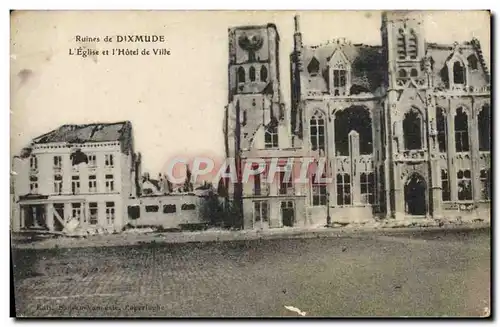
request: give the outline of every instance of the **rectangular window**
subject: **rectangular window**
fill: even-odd
[[[291,172],[288,173],[289,176],[286,176],[287,172],[282,171],[280,172],[279,173],[279,179],[280,177],[279,183],[280,181],[279,188],[279,194],[282,195],[292,195],[293,193],[293,186]]]
[[[72,203],[72,219],[74,219],[80,221],[81,217],[82,217],[81,213],[81,204],[79,203]]]
[[[148,212],[158,212],[159,210],[159,206],[155,205],[146,205],[145,207],[145,211]]]
[[[449,179],[448,175],[447,170],[443,169],[441,171],[441,176],[442,196],[442,201],[449,201],[451,200],[451,196]]]
[[[106,192],[113,192],[114,190],[114,179],[113,175],[109,174],[108,174],[106,175],[105,176],[105,182]]]
[[[88,166],[91,167],[96,167],[96,155],[88,155]]]
[[[268,222],[269,218],[268,211],[269,213],[269,206],[268,201],[255,201],[254,204],[254,222],[258,222],[262,221],[264,222]]]
[[[63,193],[62,192],[63,186],[63,180],[61,175],[55,175],[54,178],[54,193],[59,194]]]
[[[30,168],[32,171],[36,171],[38,168],[38,160],[36,156],[31,156],[30,159]]]
[[[471,176],[471,174],[470,170],[459,170],[457,173],[458,195],[458,200],[472,200]]]
[[[182,204],[181,209],[182,210],[194,210],[196,209],[196,205],[194,204]]]
[[[370,173],[362,173],[360,177],[361,197],[361,202],[365,204],[374,204],[374,175],[371,171]]]
[[[311,183],[312,193],[312,202],[313,206],[323,206],[327,204],[327,187],[326,183],[325,183],[320,180],[316,180],[316,175],[314,175],[313,174]],[[325,179],[325,176],[321,177]]]
[[[97,191],[97,186],[96,175],[89,175],[89,183],[88,181],[89,188],[89,192],[92,193],[96,193]]]
[[[334,87],[345,87],[346,85],[346,71],[344,70],[335,70],[333,71],[334,77],[333,81],[334,83]]]
[[[115,218],[115,209],[114,202],[106,202],[106,222],[109,226],[110,225],[114,224]]]
[[[89,223],[92,225],[97,225],[98,221],[98,204],[95,202],[90,202],[89,205]]]
[[[113,154],[106,154],[105,157],[105,166],[106,168],[110,168],[114,167],[114,158]]]
[[[490,200],[491,198],[491,180],[490,171],[489,169],[485,169],[480,171],[481,194],[481,199],[484,200]]]
[[[38,192],[38,177],[34,176],[30,176],[30,193],[33,194],[37,194]]]
[[[79,194],[80,192],[80,180],[79,176],[72,176],[72,193],[75,194]]]
[[[164,205],[163,208],[163,213],[167,214],[170,213],[175,213],[176,211],[176,205],[172,204],[168,204],[170,205]]]
[[[336,182],[337,186],[337,204],[340,205],[351,205],[352,203],[351,192],[350,175],[348,174],[337,174],[337,178]]]
[[[60,170],[62,167],[62,156],[54,156],[53,159],[54,169],[56,170]]]

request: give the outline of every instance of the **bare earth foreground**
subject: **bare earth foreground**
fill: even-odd
[[[354,234],[331,238],[261,240],[215,243],[156,244],[113,247],[30,250],[13,250],[17,315],[22,317],[47,316],[299,316],[284,306],[293,306],[306,313],[306,317],[317,316],[480,316],[488,314],[490,306],[490,228],[467,230],[448,230],[382,231],[371,234]]]

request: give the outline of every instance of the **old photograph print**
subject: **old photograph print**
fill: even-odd
[[[303,319],[321,317],[491,317],[491,104],[490,11],[11,11],[10,67],[11,121],[10,223],[15,311],[18,317],[290,317]]]

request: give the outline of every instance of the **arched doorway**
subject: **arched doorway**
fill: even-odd
[[[426,183],[423,177],[417,173],[413,173],[407,180],[405,186],[405,199],[406,213],[410,215],[414,215],[421,216],[426,215],[427,210],[426,189]]]

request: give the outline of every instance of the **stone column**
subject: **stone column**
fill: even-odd
[[[454,120],[456,114],[455,110],[451,108],[451,104],[450,104],[447,111],[448,112],[447,119],[447,150],[448,172],[448,176],[450,187],[450,200],[455,202],[458,200],[456,164],[455,131],[455,127]]]
[[[328,126],[327,133],[327,154],[328,156],[327,161],[330,165],[328,170],[329,174],[327,177],[331,178],[331,183],[327,186],[328,188],[329,203],[330,207],[337,205],[337,198],[336,177],[337,173],[336,160],[335,137],[334,139],[335,131],[334,127],[335,123],[335,115],[330,116],[330,112],[328,112],[327,118],[328,116],[327,125]],[[326,109],[329,110],[329,108]]]
[[[49,231],[54,231],[54,216],[53,212],[54,208],[53,207],[53,203],[48,203],[45,205],[46,213],[46,221],[47,227]]]
[[[349,149],[351,168],[351,185],[352,203],[353,205],[360,204],[361,200],[360,187],[360,176],[358,167],[359,153],[360,153],[359,148],[359,134],[354,130],[349,133]]]
[[[439,155],[438,136],[436,122],[436,107],[434,101],[435,99],[430,95],[428,95],[428,108],[427,112],[429,113],[428,126],[429,135],[428,142],[429,164],[429,169],[430,171],[429,176],[431,180],[430,189],[431,193],[429,198],[432,198],[432,206],[430,206],[430,214],[435,218],[441,218],[442,197],[441,178],[439,163]]]
[[[394,210],[395,214],[394,215],[396,219],[404,219],[405,215],[405,210],[404,187],[404,181],[401,180],[401,176],[402,164],[400,163],[395,163],[393,172],[394,176],[394,189],[393,193],[395,206]]]
[[[472,188],[472,193],[474,202],[477,203],[481,200],[481,183],[480,179],[479,150],[479,146],[478,131],[481,126],[478,126],[478,115],[481,108],[477,108],[473,98],[470,117],[468,121],[470,146],[471,156],[471,166]]]

